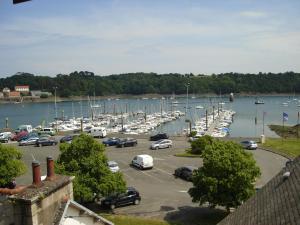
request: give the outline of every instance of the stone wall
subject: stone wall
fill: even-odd
[[[13,212],[14,214],[13,206],[9,200],[8,200],[6,195],[0,195],[0,225],[9,225],[14,224],[14,219]]]

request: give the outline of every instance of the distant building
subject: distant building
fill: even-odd
[[[18,85],[16,86],[15,87],[15,91],[17,91],[21,93],[28,94],[30,92],[29,87],[29,85]]]
[[[295,159],[287,163],[286,167],[280,172],[261,189],[257,191],[257,193],[236,209],[236,211],[230,214],[217,225],[300,225],[300,155]]]
[[[52,93],[50,92],[46,92],[39,90],[35,90],[30,92],[32,97],[41,97],[41,95],[53,96],[52,95]]]
[[[10,89],[6,87],[4,88],[3,89],[3,96],[5,97],[9,97]]]
[[[10,93],[9,91],[9,96],[7,97],[12,98],[20,98],[21,97],[20,92],[16,91],[11,91]]]

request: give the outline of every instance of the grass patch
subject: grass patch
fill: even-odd
[[[185,152],[181,153],[176,153],[175,156],[180,157],[186,157],[197,158],[201,158],[201,155],[197,154],[195,154],[191,153],[191,149],[186,149]]]
[[[300,155],[300,139],[290,138],[286,139],[288,138],[283,139],[281,138],[267,138],[266,141],[266,143],[261,145],[261,147],[265,148],[270,149],[276,152],[285,154],[286,155],[294,158]]]
[[[100,215],[111,221],[116,225],[181,225],[178,223],[170,223],[162,220],[145,218],[131,216],[121,215],[102,214]]]
[[[184,152],[186,153],[179,153],[175,154],[175,156],[180,157],[186,157],[197,158],[201,158],[201,155],[198,155],[190,153]]]
[[[295,138],[300,137],[300,124],[293,126],[284,126],[284,127],[281,125],[269,125],[269,128],[277,134],[278,136],[288,138]]]

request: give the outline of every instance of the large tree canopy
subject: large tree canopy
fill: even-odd
[[[21,160],[22,155],[20,151],[14,147],[8,145],[4,145],[0,144],[0,187],[6,187],[12,180],[13,179],[25,173],[26,171],[26,167],[24,163]]]
[[[104,153],[105,147],[88,135],[82,134],[79,137],[74,139],[71,144],[65,143],[60,145],[60,149],[61,153],[57,161],[56,166],[57,173],[75,176],[74,183],[74,197],[77,201],[84,202],[93,200],[94,195],[107,196],[113,193],[125,192],[126,184],[121,173],[120,172],[112,173],[107,166],[107,159]]]
[[[207,145],[202,153],[203,161],[203,167],[200,167],[193,176],[193,187],[189,189],[189,194],[191,195],[193,202],[200,202],[200,204],[207,202],[213,205],[219,205],[224,206],[228,209],[231,207],[236,207],[255,193],[254,184],[257,177],[260,176],[260,169],[256,165],[256,163],[251,154],[244,151],[241,146],[233,142],[227,142],[218,140],[214,140],[211,145]]]
[[[231,92],[236,93],[295,93],[300,93],[300,74],[291,72],[281,73],[268,73],[250,74],[230,73],[215,75],[211,75],[175,74],[137,73],[133,73],[105,76],[96,76],[93,72],[82,71],[78,72],[76,71],[66,75],[59,74],[55,77],[35,76],[33,74],[23,73],[5,78],[0,78],[0,89],[7,87],[14,89],[14,85],[30,85],[30,90],[45,90],[53,93],[56,86],[57,94],[62,97],[75,96],[85,96],[94,94],[98,96],[104,95],[125,94],[130,94],[134,95],[154,93],[161,94],[186,94],[186,89],[185,84],[190,83],[189,89],[192,94],[204,94],[208,93],[223,94],[227,94]]]

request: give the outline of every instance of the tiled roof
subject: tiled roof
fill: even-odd
[[[253,196],[242,205],[233,213],[229,215],[217,225],[300,225],[300,156],[290,163],[278,174]],[[290,177],[282,177],[285,172],[290,172]]]

